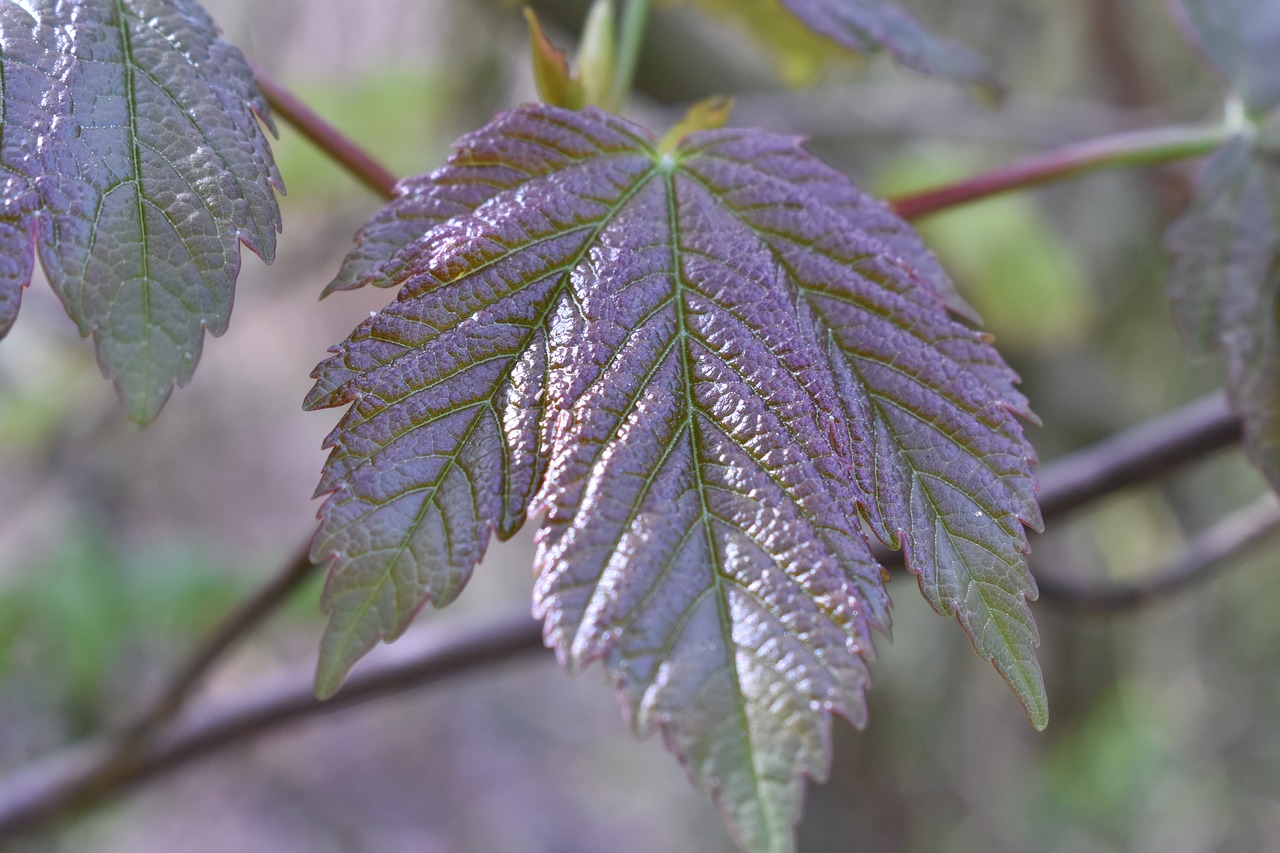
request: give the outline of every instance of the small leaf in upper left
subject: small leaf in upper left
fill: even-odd
[[[259,119],[270,127],[267,104],[239,50],[223,39],[207,12],[193,0],[0,0],[0,337],[16,319],[22,288],[29,284],[37,250],[49,281],[83,336],[93,336],[101,371],[113,380],[129,418],[143,425],[154,419],[172,391],[192,378],[206,329],[216,336],[227,330],[242,243],[270,264],[281,219],[274,191],[284,191]]]

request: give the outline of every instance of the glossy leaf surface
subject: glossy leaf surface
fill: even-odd
[[[280,222],[273,189],[281,186],[258,117],[268,110],[239,51],[222,39],[205,11],[193,0],[6,0],[0,3],[0,152],[0,244],[5,249],[0,274],[0,334],[14,321],[21,288],[29,282],[37,249],[50,282],[83,335],[93,335],[101,368],[115,383],[129,416],[142,424],[154,418],[174,387],[192,376],[206,329],[217,336],[227,327],[242,242],[270,262]]]
[[[888,629],[888,599],[861,525],[902,546],[934,607],[958,616],[979,650],[1005,673],[1038,726],[1045,720],[1021,519],[1036,522],[1030,456],[1014,413],[1026,412],[1010,373],[982,336],[952,319],[933,278],[942,272],[907,226],[787,138],[731,129],[694,132],[667,153],[642,129],[605,113],[534,106],[513,111],[460,141],[445,168],[402,185],[402,197],[369,222],[342,281],[401,286],[396,302],[362,324],[318,369],[309,407],[351,405],[328,441],[333,450],[318,491],[327,494],[313,556],[335,559],[323,602],[331,618],[321,657],[317,689],[330,694],[353,662],[377,641],[400,634],[423,603],[445,604],[461,590],[492,533],[511,535],[530,512],[547,514],[537,540],[535,608],[561,661],[573,671],[603,658],[637,732],[659,731],[699,785],[711,791],[746,850],[789,850],[804,777],[826,774],[831,711],[862,724],[872,628]]]

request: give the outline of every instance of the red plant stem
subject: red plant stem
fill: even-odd
[[[395,198],[397,178],[370,155],[298,99],[280,84],[255,66],[251,66],[255,77],[273,112],[279,115],[366,186],[387,200]]]
[[[1126,133],[1085,141],[1035,155],[962,181],[890,200],[891,204],[903,219],[912,220],[972,201],[1012,190],[1035,186],[1097,169],[1122,166],[1151,165],[1205,155],[1226,140],[1233,132],[1227,124],[1210,127],[1165,127]]]

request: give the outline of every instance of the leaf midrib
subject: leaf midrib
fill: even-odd
[[[745,695],[737,662],[732,617],[729,613],[725,581],[730,579],[724,573],[711,522],[712,515],[702,475],[701,445],[698,440],[695,414],[698,408],[693,398],[692,356],[686,343],[691,337],[685,315],[684,292],[686,288],[681,261],[680,228],[674,175],[669,172],[664,175],[671,240],[674,301],[676,309],[676,335],[679,340],[686,413],[684,429],[691,444],[691,462],[697,495],[702,511],[699,521],[703,526],[711,568],[712,585],[724,643],[726,663],[732,683],[732,695],[735,713],[742,721],[740,731],[750,762],[749,770],[752,788],[760,805],[767,835],[771,838],[777,837],[773,809],[763,791],[760,770],[756,763],[756,750],[745,700]]]
[[[120,43],[128,125],[130,154],[140,246],[142,315],[145,345],[149,351],[152,338],[151,307],[151,278],[149,245],[150,237],[146,221],[145,201],[142,186],[142,158],[137,119],[136,84],[134,77],[136,66],[124,0],[113,0]]]

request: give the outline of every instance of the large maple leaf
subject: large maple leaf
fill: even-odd
[[[900,545],[934,607],[958,617],[978,650],[1003,672],[1038,726],[1046,722],[1022,523],[1038,521],[1028,447],[1015,414],[1027,412],[1010,373],[983,336],[950,317],[935,262],[904,222],[803,150],[796,140],[753,131],[701,131],[667,150],[634,125],[605,113],[530,106],[510,112],[460,141],[445,168],[402,185],[402,195],[367,224],[338,285],[400,284],[395,302],[365,322],[317,370],[309,407],[352,404],[327,442],[333,448],[318,491],[328,493],[312,555],[335,561],[323,598],[330,617],[316,682],[322,695],[335,691],[349,666],[377,641],[400,634],[423,603],[445,604],[458,594],[493,533],[506,537],[540,510],[535,605],[549,643],[571,670],[602,658],[639,733],[659,730],[698,784],[712,791],[745,849],[788,850],[804,777],[826,773],[831,711],[862,725],[873,628],[888,629],[888,598],[861,519],[885,542]]]
[[[142,424],[154,418],[174,387],[192,376],[206,329],[216,336],[226,330],[240,261],[240,242],[270,262],[281,221],[273,190],[282,186],[256,116],[267,117],[267,107],[239,50],[221,38],[208,14],[193,0],[0,0],[0,337],[16,317],[21,290],[30,281],[36,248],[51,284],[83,335],[93,335],[101,369],[114,380],[129,416]]]
[[[1227,357],[1228,389],[1233,405],[1243,415],[1246,450],[1276,490],[1280,490],[1280,5],[1258,0],[1181,0],[1180,17],[1191,39],[1230,86],[1238,131],[1209,158],[1188,211],[1167,231],[1166,244],[1173,257],[1167,285],[1189,345],[1198,352],[1221,346]]]

